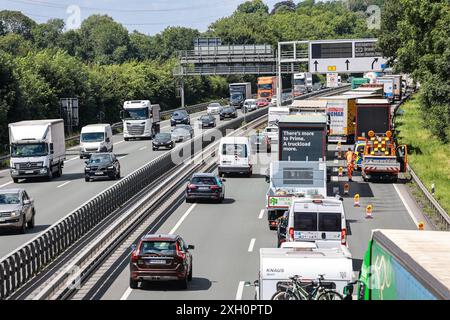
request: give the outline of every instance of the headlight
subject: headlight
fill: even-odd
[[[16,217],[20,216],[21,212],[20,210],[16,210],[16,211],[11,212],[11,217]]]
[[[40,168],[40,173],[44,173],[42,174],[47,173],[47,168],[45,167],[41,169]]]
[[[85,167],[85,171],[90,171],[90,167]]]
[[[114,166],[109,166],[106,168],[110,170],[114,169]]]
[[[13,175],[17,175],[18,174],[18,170],[13,169],[12,172]]]

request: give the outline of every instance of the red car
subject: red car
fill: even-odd
[[[176,280],[182,289],[186,289],[188,285],[188,281],[192,281],[192,256],[189,250],[194,249],[194,246],[185,244],[184,240],[179,235],[163,234],[148,234],[142,238],[137,246],[133,245],[130,263],[130,289],[137,289],[139,282],[150,281],[167,281]]]
[[[256,103],[258,108],[260,108],[265,107],[269,105],[269,101],[268,100],[264,98],[259,98],[261,99],[257,99]]]

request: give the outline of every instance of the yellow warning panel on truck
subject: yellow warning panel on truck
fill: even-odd
[[[328,71],[336,71],[336,66],[329,66],[327,67]]]

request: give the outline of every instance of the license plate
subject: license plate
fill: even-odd
[[[27,170],[26,169],[25,174],[32,174],[35,172],[32,170]]]
[[[4,218],[0,218],[0,222],[5,222],[7,220]]]
[[[103,175],[103,172],[96,172],[93,174],[98,175]]]
[[[146,264],[165,264],[165,260],[148,260],[150,261],[146,261]]]
[[[210,189],[207,187],[199,187],[199,190],[204,191],[206,191]]]

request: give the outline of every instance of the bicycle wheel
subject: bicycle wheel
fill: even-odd
[[[280,291],[282,290],[278,291],[272,296],[271,300],[298,300],[296,296],[290,291]]]
[[[317,300],[343,300],[343,296],[339,293],[335,291],[331,290],[326,290],[328,291],[323,292],[318,296]]]

